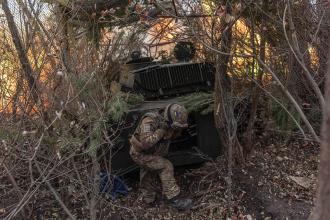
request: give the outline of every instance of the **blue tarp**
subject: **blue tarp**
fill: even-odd
[[[102,193],[106,193],[110,194],[112,200],[113,199],[114,200],[115,199],[120,195],[126,196],[128,193],[128,187],[124,181],[117,176],[115,175],[110,175],[106,172],[100,172],[100,192]]]

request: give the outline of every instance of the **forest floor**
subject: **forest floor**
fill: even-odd
[[[296,141],[282,146],[279,140],[266,139],[274,144],[259,143],[254,153],[249,157],[244,165],[234,168],[231,187],[232,197],[232,206],[234,210],[231,215],[231,220],[250,220],[254,219],[261,220],[302,220],[307,219],[312,209],[316,186],[317,171],[319,162],[319,146],[303,141]],[[228,198],[231,198],[228,186],[227,164],[223,157],[219,157],[216,161],[209,161],[199,165],[187,167],[180,167],[175,169],[176,178],[182,189],[183,194],[193,199],[194,203],[193,208],[188,211],[180,212],[166,205],[163,199],[159,198],[155,206],[146,205],[141,200],[138,188],[138,173],[131,174],[123,179],[130,188],[129,195],[113,201],[107,200],[102,196],[98,198],[102,201],[97,209],[99,219],[120,220],[178,219],[182,220],[189,219],[203,220],[214,219],[224,220],[228,215]],[[31,219],[67,219],[65,214],[46,186],[42,186],[30,203]],[[83,191],[74,191],[78,199],[66,196],[67,190],[62,191],[59,186],[59,193],[71,204],[70,208],[78,219],[88,219],[88,210],[84,202]],[[6,215],[6,211],[15,205],[17,196],[13,190],[6,193],[2,193],[6,187],[11,188],[7,178],[2,178],[0,186],[0,195],[2,194],[0,202],[0,219]],[[67,188],[66,184],[62,184],[63,188]],[[161,186],[157,184],[159,191]]]
[[[319,146],[303,141],[298,141],[285,145],[278,145],[275,139],[272,144],[262,147],[258,147],[245,164],[246,165],[233,169],[232,194],[234,198],[232,202],[234,210],[230,220],[257,219],[267,220],[274,219],[298,219],[300,220],[307,219],[312,209],[316,186],[316,182],[319,159]],[[138,177],[128,180],[131,190],[128,196],[115,201],[116,206],[112,206],[111,219],[204,219],[225,219],[228,214],[228,204],[229,192],[227,184],[227,164],[223,158],[218,158],[218,161],[207,162],[197,168],[176,168],[177,181],[182,188],[183,193],[193,199],[195,205],[190,211],[180,212],[169,207],[160,198],[156,206],[151,207],[143,203],[138,193]]]

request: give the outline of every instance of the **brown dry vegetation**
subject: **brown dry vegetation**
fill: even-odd
[[[322,107],[326,105],[324,94],[329,45],[330,25],[329,2],[321,0],[311,1],[307,0],[253,1],[242,0],[226,1],[206,0],[152,1],[148,4],[136,4],[132,1],[73,1],[69,4],[47,3],[37,0],[1,0],[0,16],[0,217],[4,219],[98,219],[164,219],[223,219],[227,216],[238,219],[253,217],[259,219],[286,219],[307,219],[313,205],[319,153],[321,118]],[[109,119],[119,119],[127,109],[128,96],[115,94],[110,88],[111,83],[117,80],[123,64],[134,49],[143,48],[146,55],[175,61],[171,49],[175,43],[183,40],[193,42],[198,50],[194,61],[210,61],[216,64],[216,83],[214,93],[214,112],[215,122],[225,148],[225,155],[220,158],[197,169],[187,170],[180,167],[178,179],[186,194],[194,197],[196,206],[190,213],[179,213],[166,207],[161,201],[157,208],[147,208],[140,201],[137,194],[136,178],[132,177],[127,180],[132,189],[128,197],[109,202],[99,192],[99,160],[110,152],[96,153],[99,148],[106,145],[110,149],[118,135],[116,131],[109,132]],[[297,184],[297,177],[310,181],[308,188]],[[242,105],[237,113],[237,104]]]

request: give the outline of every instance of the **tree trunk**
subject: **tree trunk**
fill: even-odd
[[[255,121],[257,114],[257,110],[259,103],[260,96],[262,92],[262,90],[253,82],[251,83],[253,83],[252,102],[250,113],[250,117],[248,123],[246,134],[246,145],[244,149],[244,153],[247,155],[248,154],[254,149],[253,144],[254,129]],[[261,24],[260,45],[260,50],[259,48],[260,54],[259,54],[261,61],[265,62],[266,40],[265,31],[265,27],[264,23]],[[257,83],[261,86],[262,86],[263,70],[263,68],[259,68],[258,74],[257,77]],[[253,41],[252,43],[254,54],[256,55],[254,31],[252,31],[253,35],[252,37],[251,37]],[[264,11],[268,11],[268,1],[264,1],[263,5]],[[255,64],[253,67],[254,68]]]
[[[2,3],[2,8],[5,14],[10,32],[21,64],[23,71],[25,77],[27,81],[32,94],[33,101],[37,104],[39,99],[37,89],[36,81],[33,76],[33,72],[30,64],[25,50],[20,39],[18,30],[15,23],[13,16],[11,13],[10,9],[9,9],[7,0],[3,0]]]
[[[96,152],[93,149],[91,153],[90,151],[91,160],[92,158],[92,174],[91,176],[93,180],[91,197],[90,202],[89,210],[90,212],[90,219],[92,220],[96,220],[97,218],[97,212],[98,198],[100,179],[99,175],[100,173],[100,165],[99,165]]]
[[[324,108],[324,97],[318,85],[315,81],[312,75],[305,62],[305,60],[300,48],[299,43],[299,41],[297,35],[297,31],[294,24],[292,16],[291,3],[289,0],[287,0],[287,7],[289,28],[290,28],[291,40],[292,41],[290,44],[289,38],[286,34],[285,36],[286,38],[292,51],[300,65],[304,71],[302,72],[306,78],[306,80],[314,91],[319,101],[319,103],[322,109]],[[285,11],[284,14],[286,14]]]
[[[12,113],[14,121],[17,121],[17,110],[19,110],[19,105],[18,107],[19,101],[19,97],[22,90],[23,82],[23,78],[21,73],[19,73],[19,75],[17,79],[15,93],[13,97],[13,102]]]
[[[319,78],[323,78],[326,75],[327,61],[329,49],[329,44],[328,44],[330,37],[330,9],[323,5],[325,4],[324,0],[318,0],[317,3],[317,9],[318,21],[321,21],[319,31],[317,35],[316,41],[315,45],[317,49],[317,54],[319,62],[319,66],[318,70]],[[323,82],[321,86],[322,88],[323,84]]]
[[[243,154],[242,147],[239,142],[236,133],[237,127],[237,123],[234,114],[234,108],[232,98],[231,80],[227,73],[230,58],[229,53],[231,52],[232,38],[232,25],[223,19],[222,32],[222,37],[220,49],[221,53],[217,55],[216,69],[215,82],[215,105],[214,114],[216,127],[222,142],[226,148],[227,157],[230,164],[233,160],[240,163],[243,159]],[[227,12],[227,16],[231,14],[230,4],[228,3],[226,8]]]
[[[309,51],[309,44],[313,40],[311,37],[313,33],[311,28],[314,24],[312,20],[313,20],[312,6],[310,0],[302,0],[301,4],[297,4],[292,6],[292,11],[288,13],[293,23],[292,28],[289,28],[288,36],[295,36],[297,41],[297,48],[301,53],[301,60],[300,62],[295,58],[295,54],[291,51],[290,55],[292,62],[290,73],[292,81],[290,83],[290,90],[296,92],[293,92],[294,96],[300,98],[302,102],[306,102],[309,103],[313,101],[310,97],[314,97],[315,92],[313,91],[313,87],[309,80],[304,73],[304,69],[300,63],[301,62],[304,63],[308,71],[312,74],[313,78],[315,78],[315,73],[312,68],[311,55]],[[300,16],[302,10],[305,16]],[[291,42],[294,42],[294,37],[291,37]]]
[[[60,28],[59,29],[60,37],[61,59],[64,68],[67,73],[67,74],[71,74],[75,73],[72,63],[72,56],[70,48],[69,33],[69,16],[65,11],[60,5],[57,5],[56,16],[62,19],[58,20]]]
[[[321,148],[320,166],[319,169],[317,197],[315,209],[313,212],[312,217],[313,220],[328,220],[330,216],[330,156],[330,56],[328,59],[328,69],[326,77],[325,107],[323,111],[322,139]]]

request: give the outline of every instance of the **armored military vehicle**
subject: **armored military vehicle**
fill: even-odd
[[[119,123],[112,125],[112,132],[116,132],[118,136],[115,144],[112,148],[111,157],[112,170],[118,175],[124,174],[135,170],[138,166],[129,158],[129,137],[134,131],[142,115],[149,111],[158,111],[173,102],[179,102],[181,96],[201,91],[210,92],[213,90],[215,69],[211,63],[195,63],[190,61],[193,51],[187,49],[190,44],[186,42],[176,45],[176,51],[177,63],[167,63],[157,62],[148,57],[143,57],[137,52],[132,54],[132,60],[126,64],[126,71],[122,73],[119,80],[123,91],[140,94],[145,98],[144,102],[130,110],[125,114],[124,119]],[[204,115],[197,112],[193,112],[189,114],[189,128],[177,139],[171,143],[168,158],[177,166],[200,163],[211,158],[214,158],[220,154],[221,150],[219,138],[216,129],[214,125],[213,114]]]

